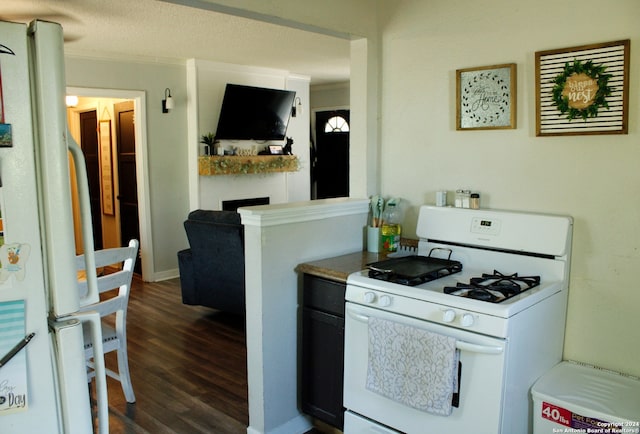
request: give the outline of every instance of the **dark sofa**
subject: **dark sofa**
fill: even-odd
[[[184,304],[205,306],[236,314],[245,314],[245,271],[244,248],[244,228],[241,223],[240,216],[237,212],[229,211],[195,210],[191,212],[184,224],[190,248],[178,252],[178,256],[182,299]]]

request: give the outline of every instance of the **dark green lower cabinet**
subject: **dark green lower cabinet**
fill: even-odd
[[[304,412],[332,426],[343,429],[344,411],[343,400],[344,324],[344,296],[347,285],[305,274],[303,278],[302,345],[302,364],[301,405]]]

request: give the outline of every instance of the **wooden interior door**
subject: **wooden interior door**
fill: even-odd
[[[130,239],[140,239],[137,186],[135,139],[135,126],[134,105],[132,101],[114,104],[114,112],[116,123],[117,155],[118,184],[119,188],[117,196],[120,212],[120,232],[122,245],[127,245]],[[135,273],[141,274],[140,254],[134,269]]]
[[[98,134],[97,112],[94,110],[90,111],[79,113],[80,127],[80,145],[82,149],[86,163],[89,188],[93,234],[94,248],[97,250],[103,248],[101,199],[100,166]]]

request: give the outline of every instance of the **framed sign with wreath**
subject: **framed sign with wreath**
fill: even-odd
[[[601,134],[627,134],[628,127],[629,40],[537,52],[535,54],[536,78],[536,136],[543,136]]]
[[[456,71],[456,130],[495,129],[516,129],[516,63],[490,66],[462,69]]]

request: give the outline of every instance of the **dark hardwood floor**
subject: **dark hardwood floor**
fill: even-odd
[[[203,433],[226,434],[245,433],[248,422],[246,353],[244,319],[202,307],[187,306],[182,304],[178,279],[152,283],[146,283],[134,279],[129,304],[127,326],[130,370],[136,399],[136,404],[126,404],[119,382],[108,378],[110,434],[145,433],[154,434],[175,433],[196,434]],[[107,366],[114,369],[116,365],[115,352],[106,355]]]

